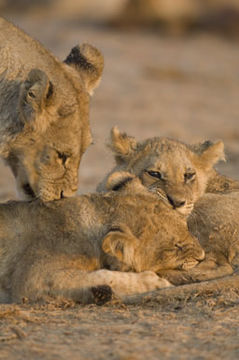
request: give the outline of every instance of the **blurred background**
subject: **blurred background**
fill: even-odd
[[[0,0],[0,9],[1,15],[12,21],[41,42],[58,57],[63,60],[75,44],[85,42],[90,42],[99,48],[105,56],[105,68],[101,84],[91,101],[90,121],[95,144],[87,150],[80,167],[80,192],[94,191],[96,185],[113,164],[112,156],[105,146],[111,127],[115,125],[141,140],[147,137],[158,136],[167,136],[179,139],[190,143],[208,139],[222,139],[226,146],[227,162],[219,166],[220,171],[239,179],[239,0]],[[0,200],[16,198],[14,180],[9,170],[0,162]]]

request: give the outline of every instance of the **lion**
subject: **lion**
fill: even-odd
[[[238,269],[239,263],[239,192],[229,192],[224,194],[205,194],[196,202],[195,207],[188,219],[188,224],[189,230],[193,236],[197,237],[202,247],[205,251],[205,259],[192,269],[182,270],[172,270],[160,271],[157,273],[167,279],[175,285],[179,285],[220,278],[233,273]]]
[[[159,192],[164,199],[170,203],[173,208],[184,215],[189,215],[193,209],[195,203],[205,192],[216,193],[221,193],[231,190],[239,190],[239,181],[234,180],[220,174],[214,169],[214,165],[219,161],[225,159],[224,150],[224,145],[222,141],[215,142],[207,141],[201,144],[187,145],[182,142],[164,137],[159,137],[151,138],[141,142],[137,142],[135,138],[121,132],[116,127],[111,130],[111,141],[109,145],[114,154],[116,165],[110,173],[111,174],[115,171],[128,171],[139,177],[145,186]],[[103,181],[97,186],[97,191],[102,192],[106,190],[107,175]]]
[[[205,254],[197,239],[189,233],[185,219],[160,199],[156,193],[152,193],[142,185],[139,179],[131,174],[121,172],[110,177],[107,184],[109,191],[104,194],[96,193],[46,202],[35,200],[31,202],[11,202],[0,205],[0,298],[2,302],[19,302],[23,298],[33,301],[45,301],[49,298],[64,298],[83,303],[97,302],[97,299],[108,298],[107,290],[111,289],[115,295],[122,299],[126,296],[160,288],[171,286],[168,281],[157,276],[156,272],[166,269],[190,269],[204,259]]]
[[[233,273],[239,265],[238,257],[239,241],[239,195],[238,188],[239,182],[217,173],[213,166],[217,161],[224,158],[223,142],[212,143],[210,140],[200,144],[188,145],[166,138],[152,138],[138,144],[135,139],[119,132],[115,127],[112,131],[112,141],[110,145],[113,149],[117,164],[109,176],[113,176],[115,169],[126,169],[132,173],[137,175],[142,184],[150,191],[157,193],[160,198],[177,209],[176,205],[172,203],[170,189],[176,194],[183,194],[183,186],[188,185],[189,195],[185,190],[187,204],[189,198],[193,199],[190,211],[179,211],[187,218],[187,222],[190,233],[199,240],[200,244],[205,251],[205,259],[191,269],[182,268],[177,270],[167,269],[156,271],[158,275],[168,279],[173,285],[179,285],[194,282],[219,278]],[[187,173],[184,169],[192,169],[194,173],[192,182],[190,186],[184,180],[182,186],[182,180]],[[99,190],[104,190],[106,178],[98,187]],[[154,181],[149,178],[158,178],[158,181]]]
[[[193,212],[187,217],[188,230],[194,238],[198,239],[201,246],[205,252],[205,257],[195,265],[192,260],[188,259],[189,263],[176,269],[170,268],[170,260],[166,258],[163,265],[164,269],[157,270],[160,267],[159,258],[155,257],[151,258],[147,257],[148,264],[155,264],[150,269],[155,271],[159,276],[164,278],[174,285],[179,285],[220,278],[232,274],[238,269],[239,263],[239,192],[233,191],[218,194],[214,193],[205,193],[195,204]],[[114,239],[115,235],[109,232],[104,239],[108,239],[107,243],[103,242],[103,248],[111,248],[111,254],[120,260],[122,255],[118,253],[117,246],[115,250],[114,242],[119,241],[119,237]],[[134,250],[137,254],[137,250],[141,245],[150,256],[155,253],[148,252],[148,247],[155,246],[163,247],[161,243],[163,236],[159,240],[153,244],[149,241],[141,242],[140,245],[136,242],[131,242]],[[163,224],[157,224],[160,226],[165,226],[165,229],[171,226],[176,230],[177,224],[171,222],[170,218]],[[165,247],[169,238],[164,237]],[[130,265],[132,260],[127,259],[126,264]],[[177,260],[174,257],[173,261],[175,265]],[[181,262],[180,252],[177,253]],[[188,246],[185,241],[184,247]]]
[[[83,154],[92,141],[89,123],[89,98],[100,81],[104,64],[103,57],[98,49],[88,44],[74,46],[63,63],[57,59],[38,42],[4,19],[0,17],[0,155],[11,169],[16,179],[18,193],[22,199],[29,200],[37,198],[47,201],[72,196],[78,188],[78,170],[81,158]]]

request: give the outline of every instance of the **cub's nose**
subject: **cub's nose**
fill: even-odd
[[[167,194],[167,198],[169,202],[173,207],[175,209],[181,207],[183,207],[185,205],[186,201],[181,199],[174,198],[168,195]]]

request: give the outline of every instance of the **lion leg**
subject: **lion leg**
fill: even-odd
[[[124,272],[112,271],[104,269],[89,272],[79,271],[77,270],[59,271],[53,275],[53,282],[50,290],[51,296],[59,296],[71,299],[77,302],[86,303],[98,303],[98,301],[102,296],[102,292],[106,292],[106,296],[107,298],[107,285],[116,296],[122,299],[126,296],[141,293],[171,286],[171,285],[167,280],[159,278],[155,273],[148,271],[140,273]],[[109,288],[108,293],[110,293]]]
[[[37,267],[29,273],[22,287],[14,289],[13,294],[13,300],[19,300],[26,296],[30,301],[45,300],[49,297],[58,298],[64,298],[83,303],[97,303],[102,300],[102,295],[107,300],[111,299],[110,288],[114,294],[120,298],[128,295],[132,295],[170,286],[172,285],[166,280],[159,278],[155,273],[147,271],[140,273],[127,273],[107,270],[103,269],[90,272],[80,270],[72,268],[54,268],[51,263],[50,270],[45,264],[45,269]]]
[[[158,271],[158,275],[163,277],[169,281],[174,285],[180,285],[187,284],[209,280],[220,278],[233,273],[233,269],[230,264],[226,263],[227,264],[217,265],[218,264],[207,262],[209,263],[202,263],[193,268],[189,270],[168,270]]]
[[[158,289],[172,286],[167,280],[159,277],[153,272],[149,271],[139,272],[141,273],[128,272],[112,271],[103,269],[89,274],[93,277],[97,276],[102,276],[104,280],[103,284],[109,285],[113,291],[116,296],[122,299],[126,296],[136,294],[152,291]]]

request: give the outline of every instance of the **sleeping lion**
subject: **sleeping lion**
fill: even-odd
[[[159,277],[154,273],[166,269],[188,269],[193,267],[204,258],[204,252],[197,240],[188,232],[186,220],[160,199],[158,194],[149,192],[137,178],[127,173],[112,174],[108,182],[109,191],[105,194],[91,194],[45,203],[38,200],[30,202],[12,202],[0,205],[0,298],[2,302],[19,302],[24,297],[32,301],[45,300],[49,297],[70,299],[83,303],[96,302],[103,285],[109,288],[120,298],[133,294],[170,286],[168,281]]]

